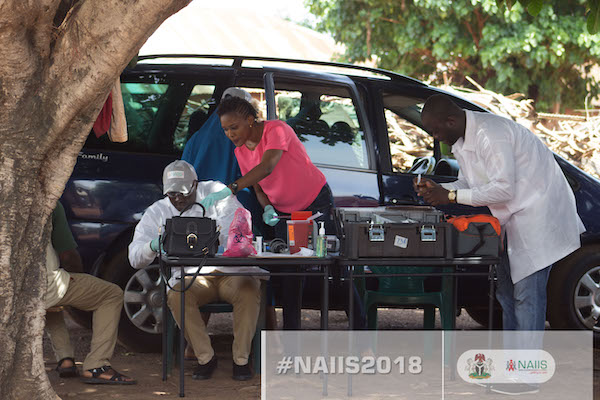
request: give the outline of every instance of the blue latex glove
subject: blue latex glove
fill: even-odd
[[[270,226],[274,226],[279,222],[278,215],[275,211],[272,205],[267,205],[264,209],[263,216],[263,220],[266,224]]]
[[[154,238],[150,243],[150,247],[152,251],[157,252],[159,251],[159,238]]]
[[[227,187],[225,187],[225,188],[217,192],[210,193],[210,194],[203,199],[200,203],[201,204],[207,209],[214,205],[217,202],[226,198],[231,195],[232,195],[232,190]]]

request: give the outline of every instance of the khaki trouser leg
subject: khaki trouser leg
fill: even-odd
[[[58,312],[46,312],[46,324],[45,328],[51,342],[53,350],[55,354],[57,362],[65,358],[74,358],[74,351],[70,341],[70,337],[64,319],[63,311]]]
[[[260,282],[258,278],[247,276],[227,276],[218,278],[219,298],[233,305],[233,332],[234,338],[232,348],[233,361],[238,365],[247,365],[260,308]]]
[[[206,331],[206,327],[199,311],[199,307],[208,303],[213,302],[218,300],[217,288],[215,284],[216,277],[197,277],[191,287],[185,294],[185,337],[191,345],[200,364],[206,364],[213,358],[214,351],[211,345],[210,338]],[[181,327],[181,293],[171,290],[167,294],[168,301],[168,305],[178,326]],[[188,285],[192,278],[190,277],[185,279],[185,285]],[[181,284],[179,283],[173,287],[180,290]]]
[[[83,369],[87,370],[111,364],[109,360],[113,354],[117,338],[118,324],[123,304],[123,292],[117,285],[87,274],[71,273],[71,278],[67,292],[57,305],[68,305],[86,311],[93,311],[92,336],[90,351],[83,363]]]

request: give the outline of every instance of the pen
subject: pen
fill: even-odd
[[[417,185],[419,185],[421,181],[421,175],[419,172],[417,180]]]

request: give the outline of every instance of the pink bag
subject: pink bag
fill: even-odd
[[[251,227],[251,213],[246,209],[241,207],[236,210],[232,223],[229,228],[227,244],[227,249],[223,254],[223,256],[230,257],[246,257],[250,255],[255,255],[256,251],[252,243],[253,234]]]

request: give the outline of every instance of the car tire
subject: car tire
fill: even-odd
[[[555,264],[551,272],[548,285],[548,309],[547,313],[550,324],[553,329],[577,329],[592,330],[596,337],[600,336],[600,246],[585,246],[566,258]]]
[[[151,333],[143,331],[133,323],[125,309],[128,304],[124,304],[121,314],[119,325],[118,342],[132,352],[144,353],[161,352],[162,341],[159,327],[156,328],[156,333]],[[137,271],[131,267],[128,258],[128,250],[125,248],[116,253],[106,265],[101,274],[102,278],[116,284],[124,290],[125,294],[125,303],[127,303],[127,286]],[[156,275],[153,280],[159,279]]]
[[[466,307],[465,309],[468,314],[473,320],[481,325],[487,329],[489,326],[489,312],[487,307],[483,308],[477,307]],[[493,317],[493,330],[502,330],[502,310],[498,302],[496,300],[495,307]]]

